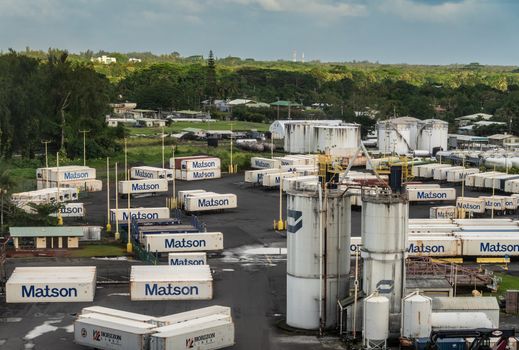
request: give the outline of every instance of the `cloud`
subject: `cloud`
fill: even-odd
[[[377,9],[383,12],[399,16],[407,20],[416,21],[425,21],[438,22],[449,21],[458,19],[462,16],[473,14],[476,10],[479,0],[452,0],[448,1],[434,0],[375,0],[378,4]]]

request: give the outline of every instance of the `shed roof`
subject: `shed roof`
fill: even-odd
[[[279,100],[281,101],[278,101],[270,103],[271,106],[273,106],[288,107],[290,104],[290,107],[299,107],[302,105],[300,104],[295,102],[289,101]]]
[[[499,305],[495,297],[434,297],[432,300],[432,306],[433,310],[499,310]]]
[[[11,227],[9,231],[12,237],[70,237],[80,237],[84,235],[82,227],[78,226],[50,226],[48,227]]]
[[[515,137],[514,135],[508,134],[495,134],[487,137],[489,138],[487,139],[496,140],[502,140]]]

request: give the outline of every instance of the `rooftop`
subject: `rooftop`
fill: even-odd
[[[484,113],[475,113],[477,114],[473,114],[455,118],[455,120],[467,120],[471,121],[479,119],[489,120],[490,119],[494,116],[493,115]]]
[[[82,227],[76,226],[59,226],[54,227],[51,226],[47,227],[11,227],[9,231],[12,237],[68,237],[74,236],[80,237],[84,235]]]
[[[274,102],[270,103],[271,106],[288,107],[301,107],[302,105],[298,103],[290,101],[279,100],[279,101]]]

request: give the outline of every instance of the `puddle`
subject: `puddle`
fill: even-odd
[[[37,326],[24,336],[25,341],[26,340],[31,340],[36,338],[46,333],[52,332],[56,331],[59,327],[53,325],[53,324],[61,322],[61,320],[52,320],[50,321],[46,321],[42,324],[38,326]]]
[[[222,271],[227,272],[234,272],[235,270],[234,269],[230,269],[226,268],[227,269],[222,269]]]
[[[287,253],[287,248],[266,247],[263,247],[259,248],[253,248],[247,249],[243,251],[244,254],[261,255],[286,255]]]
[[[18,317],[7,317],[5,318],[0,318],[0,323],[14,323],[22,321],[22,318]]]
[[[130,296],[130,293],[111,293],[109,294],[107,295],[109,296]]]
[[[222,261],[228,263],[238,263],[244,266],[266,266],[273,267],[278,262],[286,261],[287,248],[283,247],[266,247],[258,245],[253,246],[245,246],[227,250],[224,251]]]
[[[64,327],[61,328],[63,329],[68,333],[73,333],[74,331],[74,326],[72,323],[71,325]]]

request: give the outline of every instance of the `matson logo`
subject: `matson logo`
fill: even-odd
[[[493,252],[506,253],[519,252],[519,244],[509,244],[495,243],[495,244],[487,242],[486,243],[482,242],[480,244],[480,252]]]
[[[417,194],[417,198],[420,199],[445,199],[447,198],[447,194],[446,193],[432,192],[433,191],[428,192],[422,191],[418,191]]]
[[[206,172],[197,171],[193,171],[193,178],[197,179],[198,178],[212,178],[216,177],[216,173],[214,171]]]
[[[169,239],[165,239],[164,244],[166,249],[167,248],[197,248],[206,247],[206,241],[202,239],[178,239],[173,238]]]
[[[183,258],[185,259],[173,258],[175,259],[170,259],[170,265],[174,266],[183,265],[205,265],[204,260],[200,259],[193,259]]]
[[[151,172],[140,169],[135,169],[135,175],[140,177],[149,178],[154,178],[154,174]]]
[[[263,160],[255,160],[255,164],[256,166],[266,168],[270,168],[271,166],[271,164],[270,163]]]
[[[160,187],[159,184],[148,184],[132,183],[131,190],[132,188],[132,192],[144,191],[148,191],[159,190]]]
[[[133,212],[129,215],[132,216],[129,218],[134,219],[158,219],[159,217],[158,213],[149,213],[137,212]],[[123,212],[122,215],[122,220],[128,220],[128,214],[127,212]]]
[[[65,172],[64,175],[64,179],[67,180],[85,179],[89,177],[89,176],[88,172]]]
[[[199,169],[208,168],[212,168],[216,167],[216,162],[214,161],[192,161],[192,167],[195,168]]]
[[[457,208],[460,208],[468,210],[481,210],[481,206],[480,204],[470,203],[457,203]]]
[[[216,199],[212,198],[210,199],[198,199],[198,207],[211,207],[224,206],[229,205],[229,200],[227,199]]]
[[[446,248],[442,245],[430,245],[418,244],[410,243],[408,248],[405,250],[409,253],[444,253]]]
[[[83,214],[83,207],[77,206],[66,206],[60,208],[60,213],[63,214]]]
[[[154,296],[170,296],[193,295],[199,295],[199,288],[195,286],[172,286],[170,283],[166,286],[160,286],[156,283],[152,284],[145,284],[145,295]]]
[[[48,285],[44,287],[35,287],[34,285],[28,286],[22,285],[22,291],[21,289],[22,298],[74,298],[78,296],[78,292],[77,289],[72,287],[68,288],[53,288]]]

